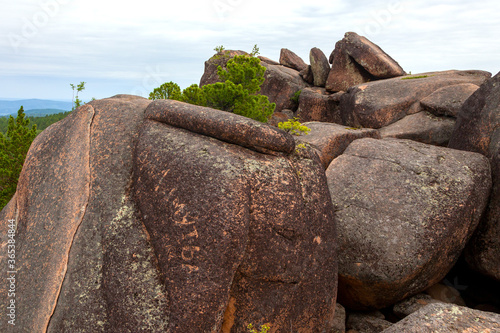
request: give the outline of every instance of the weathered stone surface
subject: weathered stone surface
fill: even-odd
[[[199,87],[203,86],[207,84],[212,84],[220,81],[217,72],[218,66],[225,68],[228,61],[232,58],[237,55],[244,55],[249,53],[239,50],[223,50],[225,51],[219,52],[206,61],[205,62],[204,72],[200,80]]]
[[[307,66],[307,67],[299,72],[299,74],[305,82],[306,82],[311,85],[313,85],[314,81],[313,73],[310,65]]]
[[[451,303],[462,306],[466,305],[464,299],[460,296],[460,292],[451,286],[440,283],[436,283],[424,291],[434,299],[446,303]]]
[[[386,320],[383,314],[379,312],[377,313],[368,313],[358,312],[360,313],[352,312],[354,313],[349,313],[346,325],[346,329],[354,330],[359,333],[375,333],[380,332],[392,325],[392,323]]]
[[[327,94],[323,88],[314,87],[312,88],[306,88],[302,89],[299,99],[299,105],[297,111],[297,116],[301,122],[315,121],[337,123],[341,123],[342,121],[340,114],[339,104],[342,93],[331,94]]]
[[[269,58],[262,56],[259,55],[258,58],[263,62],[268,63],[266,64],[276,65],[280,65],[280,63]]]
[[[326,86],[327,90],[332,91],[346,91],[349,87],[375,79],[385,79],[404,75],[405,73],[398,63],[387,54],[378,46],[364,37],[352,32],[347,32],[342,40],[336,43],[335,49],[330,56],[330,61],[332,64],[332,70],[329,75]]]
[[[489,78],[490,73],[479,71],[453,71],[435,72],[375,81],[362,84],[351,88],[342,96],[340,105],[343,122],[354,127],[380,128],[388,125],[408,115],[422,111],[421,100],[440,88],[457,84],[468,83],[479,85]]]
[[[445,333],[468,332],[495,332],[500,331],[500,315],[488,312],[485,312],[455,305],[442,303],[434,303],[428,305],[388,328],[382,333]]]
[[[121,95],[108,99],[92,102],[78,109],[65,119],[53,125],[38,136],[30,149],[17,190],[14,216],[18,215],[16,240],[19,270],[16,298],[18,303],[15,332],[156,332],[165,331],[169,320],[165,292],[156,268],[155,258],[141,223],[134,215],[135,208],[130,199],[129,192],[132,170],[132,149],[138,126],[141,122],[144,110],[150,101],[143,98]],[[12,326],[1,320],[0,331],[8,333]],[[10,206],[0,214],[13,214]],[[2,262],[6,258],[0,254]]]
[[[362,129],[350,128],[339,124],[319,122],[308,122],[303,124],[311,129],[308,135],[302,135],[296,139],[300,141],[309,143],[316,150],[324,168],[326,170],[331,161],[342,154],[351,142],[357,139],[367,137],[376,138],[380,138],[378,131],[373,129]]]
[[[344,38],[347,45],[346,50],[348,55],[350,56],[369,73],[376,78],[383,79],[401,76],[406,74],[399,64],[386,53],[377,45],[368,40],[368,39],[353,32],[347,32]]]
[[[433,303],[437,303],[440,301],[433,299],[430,295],[421,293],[423,294],[417,294],[401,301],[397,303],[393,306],[393,313],[398,317],[402,319],[411,314],[419,310],[429,304]]]
[[[332,324],[336,298],[336,277],[335,223],[325,176],[315,154],[306,147],[291,156],[275,150],[272,155],[259,153],[241,146],[239,137],[227,140],[227,133],[207,130],[208,127],[217,127],[211,119],[215,119],[226,126],[227,131],[239,132],[240,120],[227,113],[168,100],[153,102],[148,109],[136,149],[134,191],[140,212],[158,258],[158,266],[164,279],[169,301],[170,321],[169,329],[175,332],[208,332],[244,332],[248,324],[272,323],[275,332],[286,332],[291,324],[297,332],[318,332],[329,329]],[[255,122],[255,131],[250,136],[265,137],[276,130],[266,125]],[[177,120],[189,116],[188,108],[194,113],[204,113],[204,118],[191,117],[181,129]]]
[[[280,111],[284,109],[293,109],[294,103],[291,99],[296,92],[308,86],[308,84],[302,79],[297,71],[284,66],[279,65],[279,66],[262,63],[262,65],[266,67],[265,80],[261,87],[260,94],[268,96],[270,102],[276,103],[276,107],[275,111]]]
[[[456,127],[449,145],[450,148],[472,151],[488,156],[497,152],[491,149],[498,143],[496,141],[500,140],[499,128],[500,120],[500,72],[492,78],[488,80],[474,93],[467,100],[463,105],[457,119]]]
[[[282,65],[293,69],[300,72],[300,71],[304,70],[307,66],[307,65],[298,55],[291,51],[285,48],[281,48],[279,63]]]
[[[393,138],[408,139],[420,142],[434,145],[445,146],[447,145],[452,134],[455,124],[455,120],[448,117],[437,117],[427,112],[423,111],[418,113],[406,116],[400,120],[380,129],[380,136],[383,138]]]
[[[337,303],[335,309],[335,314],[334,316],[332,328],[330,332],[333,333],[345,333],[346,331],[346,313],[345,309],[341,304]]]
[[[421,100],[421,104],[424,110],[426,110],[437,116],[447,116],[456,117],[461,107],[464,103],[480,86],[470,83],[465,83],[445,87],[438,89],[428,96]]]
[[[500,281],[500,159],[500,72],[492,78],[483,84],[464,104],[457,118],[457,123],[449,144],[450,148],[479,152],[490,158],[492,167],[493,181],[493,191],[485,218],[480,225],[465,252],[468,263],[477,270]]]
[[[360,65],[353,60],[348,54],[346,48],[346,43],[342,40],[336,43],[335,48],[330,56],[330,60],[333,60],[331,69],[328,76],[325,86],[328,91],[336,92],[341,91],[347,91],[350,87],[373,80],[373,77]]]
[[[178,103],[171,100],[157,100],[148,109],[147,114],[147,118],[159,122],[164,122],[166,117],[165,113],[168,109],[168,124],[172,126],[188,130],[205,136],[212,137],[260,152],[269,153],[284,153],[289,154],[294,151],[295,145],[293,138],[288,134],[281,130],[276,128],[245,117],[228,112],[209,108],[196,106],[186,103]]]
[[[320,49],[315,47],[311,49],[309,57],[310,57],[311,70],[313,75],[313,80],[314,86],[324,87],[329,74],[330,68],[329,62],[325,55]]]
[[[377,140],[365,138],[354,141],[340,156],[333,160],[326,171],[330,191],[336,212],[339,244],[339,302],[347,307],[355,309],[382,308],[422,291],[441,280],[455,262],[477,224],[486,204],[491,184],[489,163],[483,155],[428,145],[408,140],[392,139]]]

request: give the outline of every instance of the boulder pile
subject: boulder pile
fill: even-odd
[[[6,320],[0,321],[0,332],[248,332],[247,326],[269,324],[272,332],[415,332],[500,331],[500,87],[500,76],[477,70],[454,70],[408,75],[381,47],[350,31],[336,45],[329,58],[318,48],[311,49],[308,65],[292,51],[282,48],[279,61],[259,57],[267,70],[261,92],[278,106],[269,125],[222,111],[171,100],[151,101],[137,96],[121,95],[88,103],[40,134],[31,145],[14,198],[0,213],[0,266],[12,264],[8,251],[15,236],[15,279],[0,286],[0,304],[5,310],[14,302],[15,327]],[[244,51],[222,51],[207,61],[200,85],[217,82],[217,68]],[[272,125],[296,117],[312,130],[308,135],[294,136]],[[15,297],[7,297],[15,287]]]

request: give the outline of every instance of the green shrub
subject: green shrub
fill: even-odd
[[[299,136],[303,134],[305,135],[309,134],[310,130],[311,129],[306,126],[301,124],[298,120],[299,119],[295,117],[294,119],[291,119],[285,122],[282,122],[278,123],[278,128],[282,129],[291,134]]]
[[[270,103],[267,96],[259,95],[260,87],[265,80],[264,75],[266,68],[260,64],[260,59],[250,55],[240,55],[233,58],[228,61],[224,70],[220,65],[217,72],[221,82],[206,85],[200,88],[195,83],[181,92],[179,86],[172,82],[168,82],[157,88],[150,94],[150,99],[174,99],[197,105],[209,107],[230,112],[263,122],[267,122],[274,112],[275,107],[275,103]],[[258,49],[255,45],[252,55],[258,53]],[[223,50],[219,46],[215,49]]]
[[[149,98],[150,100],[167,99],[181,100],[181,91],[179,86],[175,83],[171,81],[161,85],[160,87],[154,89],[154,91],[150,93]]]

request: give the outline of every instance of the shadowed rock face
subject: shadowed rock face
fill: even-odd
[[[297,112],[297,116],[300,122],[317,121],[335,123],[341,123],[342,121],[339,108],[340,98],[342,93],[331,94],[331,95],[326,94],[324,88],[313,87],[315,88],[305,88],[301,90]]]
[[[158,101],[153,103],[147,111],[136,152],[134,190],[141,215],[149,234],[168,293],[170,308],[170,329],[176,332],[185,332],[187,324],[191,332],[221,331],[226,332],[243,332],[249,323],[269,322],[277,332],[285,332],[291,323],[297,332],[319,332],[329,327],[334,313],[336,293],[335,234],[333,214],[325,179],[316,156],[306,149],[301,157],[295,154],[290,156],[270,145],[265,147],[274,155],[258,153],[235,144],[226,143],[228,135],[240,133],[235,118],[230,120],[227,113],[173,101]],[[254,138],[264,137],[273,142],[269,135],[288,142],[289,134],[250,120],[248,126],[253,127]],[[207,117],[196,119],[187,116],[207,112]],[[210,129],[225,125],[225,131],[216,133]],[[177,119],[185,119],[185,124],[178,125]],[[202,135],[211,131],[211,136]],[[214,122],[203,121],[209,118]]]
[[[486,204],[491,184],[489,163],[483,155],[428,145],[408,140],[390,139],[378,140],[366,138],[354,141],[343,154],[332,161],[326,172],[337,219],[339,244],[339,302],[347,307],[355,309],[383,308],[427,288],[442,279],[455,262],[478,223]]]
[[[449,144],[450,148],[479,152],[489,158],[492,166],[493,188],[492,193],[485,218],[480,225],[465,252],[467,261],[471,266],[482,273],[500,281],[500,159],[500,72],[487,81],[474,93],[467,99],[458,115],[456,126]]]

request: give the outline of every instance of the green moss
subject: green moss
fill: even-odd
[[[427,75],[420,75],[418,76],[404,77],[400,79],[403,80],[417,79],[430,77]]]

